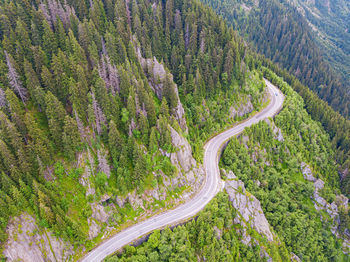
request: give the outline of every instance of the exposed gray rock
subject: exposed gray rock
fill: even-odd
[[[79,183],[85,187],[86,189],[86,196],[95,194],[95,188],[91,185],[90,178],[94,173],[94,160],[90,153],[89,149],[81,154],[79,154],[79,155],[77,163],[77,167],[81,167],[85,169],[83,173],[79,179]],[[82,159],[86,160],[85,161],[85,166],[84,164]]]
[[[340,172],[341,181],[342,180],[349,174],[349,168],[345,168],[342,172]]]
[[[216,234],[216,238],[218,239],[222,237],[222,230],[221,230],[215,225],[213,228]]]
[[[241,117],[252,112],[254,109],[254,108],[251,102],[251,99],[250,94],[246,99],[246,100],[242,102],[238,108],[236,108],[232,106],[230,108],[230,118],[235,118],[236,116]]]
[[[3,253],[7,260],[8,261],[22,261],[35,262],[58,261],[68,261],[73,254],[73,248],[71,245],[56,237],[50,232],[40,228],[37,226],[36,221],[30,214],[23,214],[18,217],[12,218],[7,227],[8,240],[4,247]]]
[[[272,130],[274,134],[274,138],[281,142],[284,141],[284,137],[283,137],[281,129],[276,126],[274,122],[269,119],[265,119],[265,121],[270,127],[271,125]]]
[[[339,214],[338,207],[342,207],[348,210],[348,198],[342,195],[337,195],[336,200],[332,203],[328,203],[320,194],[320,192],[324,187],[325,182],[320,179],[316,179],[313,175],[311,169],[305,163],[301,163],[301,167],[304,177],[306,180],[314,182],[314,186],[315,188],[313,196],[313,200],[315,208],[318,211],[322,210],[326,211],[333,221],[333,225],[331,227],[331,231],[337,238],[341,238],[343,241],[343,252],[348,254],[350,249],[350,241],[342,237],[341,236],[338,231],[338,227],[340,222],[339,218]]]
[[[126,201],[126,198],[124,198],[120,196],[116,196],[116,201],[119,207],[122,208],[123,208]]]
[[[252,240],[251,236],[247,233],[247,229],[248,228],[244,227],[240,230],[240,234],[242,238],[241,241],[244,245],[246,245],[251,246],[251,242]],[[241,223],[241,221],[238,222]]]
[[[253,228],[259,233],[265,236],[269,241],[273,241],[274,239],[272,232],[270,231],[269,224],[264,214],[260,204],[259,200],[245,190],[244,183],[236,178],[236,180],[227,180],[225,184],[225,189],[229,196],[229,200],[231,201],[233,206],[238,212],[240,216],[241,220],[241,224],[244,228],[244,224],[249,225]],[[229,177],[234,177],[233,172]]]
[[[291,253],[291,261],[300,262],[301,262],[301,259],[296,255],[292,252]]]
[[[127,197],[128,201],[133,208],[135,210],[140,207],[143,209],[144,209],[143,205],[143,201],[142,198],[140,198],[137,194],[135,189],[133,192],[129,192]]]
[[[96,237],[97,237],[100,231],[101,227],[97,224],[95,220],[91,218],[88,219],[89,229],[89,239],[91,240]]]
[[[181,128],[184,132],[188,132],[188,129],[185,117],[185,114],[183,106],[179,98],[177,85],[174,83],[172,73],[167,72],[163,64],[158,62],[155,56],[153,59],[147,58],[142,57],[141,50],[138,46],[136,49],[136,53],[142,67],[144,71],[148,76],[149,84],[152,89],[159,99],[161,100],[163,96],[164,85],[163,84],[167,77],[169,78],[171,83],[173,86],[177,99],[177,106],[171,110],[179,124]]]
[[[107,154],[101,150],[99,150],[97,151],[98,161],[98,171],[104,173],[109,179],[110,175],[110,167],[106,158]]]
[[[227,172],[223,171],[226,173],[226,178],[229,180],[237,179],[237,178],[234,173],[230,170],[231,171]]]
[[[176,130],[169,126],[171,132],[172,144],[178,149],[177,152],[171,154],[171,156],[170,156],[172,164],[177,165],[178,165],[182,168],[185,173],[189,172],[191,168],[196,166],[196,162],[192,156],[192,150],[190,145],[186,139],[177,132],[176,131]]]
[[[267,253],[265,249],[262,247],[260,253],[260,258],[267,258],[265,259],[269,262],[272,262],[273,261],[271,256]]]
[[[109,215],[105,210],[103,206],[100,204],[96,203],[92,203],[90,204],[92,211],[92,218],[96,219],[97,221],[102,222],[104,223],[108,221]]]
[[[320,179],[318,179],[314,182],[315,190],[318,191],[324,188],[324,181]]]
[[[315,182],[316,180],[316,178],[314,177],[310,168],[306,163],[302,162],[301,165],[301,170],[305,180],[312,181],[310,182]]]
[[[261,183],[259,180],[254,180],[253,182],[259,187],[260,187]]]

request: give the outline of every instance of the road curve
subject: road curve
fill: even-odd
[[[247,120],[217,135],[207,142],[204,147],[205,151],[204,156],[204,166],[206,173],[206,178],[203,185],[200,190],[192,199],[176,208],[150,218],[137,224],[133,225],[118,233],[89,252],[81,261],[90,262],[101,261],[107,256],[112,254],[126,245],[146,234],[157,229],[162,228],[168,225],[173,225],[194,216],[207,205],[210,200],[220,191],[222,183],[221,182],[218,164],[222,146],[228,139],[242,132],[244,128],[256,123],[263,119],[274,116],[282,108],[284,97],[280,90],[265,79],[270,96],[270,104],[261,111]]]

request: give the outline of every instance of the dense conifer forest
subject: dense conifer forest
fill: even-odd
[[[247,69],[251,59],[245,55],[247,49],[236,33],[210,10],[195,2],[168,2],[80,1],[1,1],[1,73],[0,104],[1,131],[0,135],[1,203],[1,242],[6,241],[5,229],[10,218],[25,211],[35,215],[41,225],[52,230],[59,236],[78,244],[84,243],[87,237],[87,218],[91,215],[90,202],[100,198],[105,192],[122,195],[137,188],[139,193],[158,182],[152,178],[153,172],[160,170],[170,177],[175,171],[167,156],[159,151],[172,152],[169,124],[190,138],[196,158],[201,159],[202,144],[211,133],[228,124],[224,117],[229,108],[225,101],[234,101],[240,97],[252,96],[252,103],[258,108],[263,91],[262,76]],[[85,197],[86,188],[78,182],[84,170],[75,167],[75,159],[86,159],[97,166],[97,173],[92,182],[96,187],[96,194]],[[178,115],[177,89],[185,107],[186,117]],[[217,116],[198,117],[206,112],[201,106],[206,100],[209,108]],[[154,71],[158,61],[164,63],[165,71],[161,78]],[[144,69],[139,61],[151,61],[154,56],[154,61]],[[162,85],[162,91],[153,90],[156,85]]]
[[[136,261],[135,252],[142,252],[140,261],[179,260],[196,260],[198,256],[220,261],[230,261],[245,257],[249,260],[259,260],[263,249],[276,261],[285,261],[292,252],[309,259],[314,250],[321,260],[328,256],[343,259],[340,241],[331,235],[328,223],[324,227],[310,202],[310,185],[295,185],[287,172],[298,173],[296,163],[307,161],[321,166],[318,170],[327,184],[325,198],[330,201],[339,193],[350,194],[350,176],[347,171],[350,165],[350,122],[330,107],[294,77],[251,49],[238,33],[211,9],[196,0],[169,0],[165,1],[133,0],[0,0],[0,251],[4,249],[9,238],[8,229],[15,217],[27,214],[33,217],[38,227],[71,244],[78,256],[92,248],[106,237],[102,231],[121,228],[135,222],[138,218],[149,213],[128,203],[120,205],[118,199],[132,194],[141,195],[146,191],[164,186],[166,178],[172,179],[181,173],[171,161],[171,154],[177,151],[173,144],[174,132],[190,143],[193,156],[199,166],[203,158],[203,145],[209,137],[261,109],[267,103],[264,76],[283,89],[289,100],[287,107],[275,121],[285,135],[291,138],[284,144],[274,145],[282,152],[281,147],[288,147],[292,155],[275,156],[270,147],[265,148],[277,167],[270,169],[265,182],[272,186],[259,190],[250,184],[247,172],[259,176],[259,170],[252,166],[244,153],[242,163],[229,162],[227,152],[241,149],[236,140],[232,140],[224,154],[223,167],[230,169],[248,185],[247,189],[259,199],[270,223],[281,241],[270,243],[251,228],[249,232],[260,244],[252,247],[243,244],[232,225],[236,212],[227,199],[226,193],[220,193],[200,215],[198,219],[172,231],[155,232],[143,247],[126,249],[124,254],[111,260]],[[299,207],[305,216],[303,223],[319,233],[302,244],[290,236],[282,219],[272,218],[268,206],[276,192],[277,183],[281,184],[282,193],[295,202],[290,211],[293,217]],[[110,217],[100,225],[101,232],[96,236],[90,237],[92,207],[98,203],[105,205]],[[245,132],[253,139],[261,139],[261,143],[274,144],[266,137],[258,134],[270,132],[265,124],[260,124]],[[171,198],[177,198],[188,184],[171,191],[166,199],[157,201],[155,209],[171,207]],[[349,224],[349,215],[345,209],[341,215],[341,233]],[[293,144],[292,140],[299,136],[295,132],[301,126],[302,138]],[[178,239],[178,245],[170,246],[171,239]],[[241,169],[241,163],[249,165],[244,173]],[[312,88],[316,80],[316,76],[308,82]],[[220,239],[213,230],[214,225],[220,233]],[[277,214],[283,217],[284,209]],[[284,175],[277,179],[278,172]]]
[[[215,0],[202,0],[221,15],[252,44],[253,48],[281,66],[297,77],[302,83],[310,88],[337,111],[348,118],[350,113],[349,80],[348,72],[350,67],[350,62],[348,46],[350,37],[347,31],[348,26],[347,21],[350,13],[348,4],[344,1],[330,1],[332,12],[326,12],[322,2],[328,1],[314,1],[320,10],[324,12],[314,14],[312,7],[312,1],[306,1],[300,0],[288,1],[270,0],[266,1],[232,0],[219,1]]]

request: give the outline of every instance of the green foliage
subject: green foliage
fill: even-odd
[[[204,142],[213,134],[249,115],[232,116],[233,110],[251,103],[256,111],[264,104],[264,86],[260,64],[267,62],[250,51],[244,41],[210,9],[193,0],[167,1],[135,1],[127,3],[119,0],[93,1],[93,8],[88,1],[67,0],[67,6],[57,11],[56,17],[50,13],[49,3],[59,0],[35,1],[30,4],[25,1],[1,1],[0,8],[0,218],[0,242],[6,243],[6,229],[9,219],[25,211],[35,216],[42,226],[48,228],[58,236],[75,244],[89,246],[95,242],[87,240],[92,202],[96,202],[106,195],[125,195],[131,191],[141,192],[162,182],[159,175],[156,180],[153,174],[162,172],[169,176],[177,176],[177,170],[166,155],[175,151],[172,144],[171,127],[189,139],[196,159],[201,160]],[[198,228],[203,229],[200,236],[192,232],[178,232],[179,245],[168,245],[171,233],[164,237],[164,254],[153,253],[153,259],[171,258],[175,260],[195,260],[192,250],[211,259],[232,260],[240,254],[250,258],[257,257],[258,250],[252,251],[235,241],[230,242],[235,234],[220,213],[222,219],[214,220],[218,227],[229,231],[222,240],[217,240],[204,222]],[[140,216],[142,210],[134,210],[129,203],[122,208],[111,200],[114,207],[110,225],[117,226]],[[316,162],[321,171],[329,166],[327,137],[314,141],[299,150],[315,150],[321,159]],[[323,123],[345,156],[348,152],[348,130],[340,133],[341,119],[336,126],[322,119]],[[188,131],[179,127],[181,108],[180,101],[184,108]],[[333,176],[334,169],[329,168],[329,183],[332,189],[338,185]],[[175,198],[184,188],[177,188],[168,195]],[[17,90],[28,93],[24,104]],[[203,254],[196,248],[200,246],[208,246]],[[310,194],[310,187],[304,186],[305,195]],[[204,233],[210,235],[210,241],[203,240]],[[140,64],[141,57],[150,59]],[[341,220],[347,221],[345,210]],[[96,191],[92,195],[88,184]],[[7,63],[5,50],[11,61]],[[327,190],[328,199],[334,198]],[[153,57],[161,64],[158,68]],[[103,229],[108,223],[100,223]]]
[[[202,0],[202,2],[212,7],[218,14],[223,16],[236,30],[250,42],[258,52],[280,65],[291,73],[328,103],[343,116],[349,117],[350,112],[349,93],[347,92],[349,85],[350,51],[349,53],[350,35],[347,31],[347,22],[350,11],[349,4],[344,0],[329,1],[329,7],[324,1],[306,1],[302,0],[288,1],[265,0],[256,2],[249,0]]]
[[[312,120],[303,107],[303,100],[285,82],[281,82],[280,87],[287,96],[282,110],[275,118],[276,127],[281,129],[283,140],[278,138],[276,129],[271,122],[261,122],[245,130],[241,136],[232,140],[225,149],[222,159],[222,167],[232,170],[238,178],[244,182],[247,190],[259,199],[267,219],[278,235],[286,245],[288,250],[296,254],[304,261],[313,261],[316,257],[317,261],[326,261],[330,258],[340,262],[344,257],[338,240],[331,232],[331,220],[319,220],[320,213],[316,211],[311,200],[314,189],[313,185],[302,178],[300,166],[301,162],[306,162],[311,166],[314,174],[327,182],[323,193],[329,201],[334,200],[334,193],[339,194],[339,181],[334,159],[334,152],[329,137],[318,123]]]
[[[241,261],[243,258],[250,261],[261,261],[260,251],[264,248],[271,255],[274,261],[285,261],[289,259],[289,255],[284,247],[275,243],[265,243],[258,237],[256,244],[251,247],[242,244],[240,234],[236,232],[238,226],[232,223],[237,215],[228,199],[227,193],[219,193],[206,207],[203,211],[201,211],[196,219],[192,220],[184,225],[178,226],[171,230],[167,228],[161,231],[156,231],[151,234],[146,242],[137,247],[130,246],[126,246],[124,252],[120,255],[107,258],[105,262],[120,261],[196,261],[206,259],[210,261]],[[258,236],[254,230],[250,230],[252,237]]]

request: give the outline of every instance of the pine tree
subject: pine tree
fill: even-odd
[[[159,134],[156,128],[157,127],[152,127],[150,136],[149,141],[149,148],[148,146],[149,151],[153,154],[153,153],[157,152],[158,148],[159,150],[158,141],[158,136]]]
[[[63,135],[63,139],[62,137],[64,151],[69,160],[74,158],[75,151],[76,152],[79,148],[81,143],[81,139],[78,127],[77,122],[73,120],[70,116],[66,115],[64,120]]]
[[[12,90],[8,89],[5,92],[5,96],[7,101],[7,105],[9,110],[12,122],[15,123],[16,127],[23,137],[25,137],[27,131],[26,126],[24,123],[24,111],[19,100]]]
[[[52,147],[50,142],[45,133],[41,130],[31,114],[26,112],[25,117],[25,122],[26,126],[28,129],[28,137],[29,135],[28,148],[30,149],[31,153],[31,158],[36,161],[37,161],[38,157],[45,163],[43,164],[48,164],[52,162]],[[38,162],[37,164],[40,166]]]
[[[43,43],[42,45],[44,50],[48,57],[50,59],[52,56],[56,51],[58,46],[57,41],[55,35],[51,29],[49,24],[45,21],[43,21],[43,35],[42,39]]]
[[[66,113],[60,101],[49,91],[45,96],[46,112],[47,117],[50,131],[52,137],[57,147],[60,148],[62,147],[62,138],[64,121]]]
[[[167,75],[165,79],[164,86],[164,97],[165,97],[167,101],[169,106],[171,109],[176,108],[178,102],[177,100],[177,96],[175,91],[175,87],[170,78],[171,77]]]
[[[113,161],[115,164],[119,159],[119,157],[124,146],[124,144],[120,134],[115,123],[114,123],[112,119],[109,124],[108,142],[109,150],[110,153]]]
[[[30,96],[34,102],[39,108],[43,109],[45,108],[44,91],[42,88],[38,78],[34,70],[33,69],[32,65],[26,58],[24,61],[24,70],[26,81],[26,86],[29,92]]]
[[[8,147],[6,143],[2,140],[0,140],[0,152],[2,163],[4,163],[4,165],[8,173],[11,174],[12,172],[10,171],[17,167],[17,161],[15,157]],[[17,180],[19,178],[14,177],[13,178]]]

